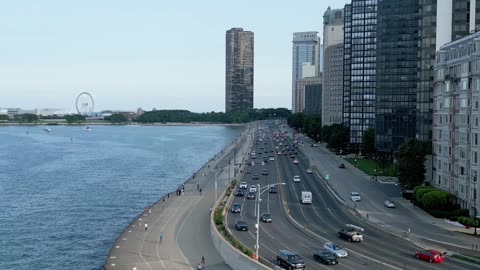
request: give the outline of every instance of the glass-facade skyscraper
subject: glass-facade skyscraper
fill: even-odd
[[[317,31],[312,31],[308,32],[299,32],[293,33],[293,37],[292,60],[292,112],[301,112],[304,108],[298,108],[298,102],[296,102],[297,94],[297,85],[296,81],[303,78],[302,73],[302,68],[303,64],[308,63],[314,66],[316,70],[315,73],[319,74],[320,67],[319,63],[320,57],[320,39]]]
[[[416,137],[416,121],[417,75],[419,27],[418,22],[419,0],[378,0],[377,29],[377,40],[376,53],[377,57],[376,70],[375,116],[375,134],[376,150],[383,152],[392,152],[407,139]]]
[[[250,109],[253,109],[253,99],[254,67],[254,34],[250,31],[245,31],[241,28],[232,28],[226,32],[226,89],[225,112],[245,112]]]
[[[361,144],[364,131],[371,127],[375,127],[375,98],[376,76],[376,38],[377,16],[377,0],[352,0],[351,5],[346,5],[344,11],[345,12],[344,47],[344,124],[350,128],[350,143],[355,144]]]

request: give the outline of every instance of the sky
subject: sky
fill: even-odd
[[[145,110],[158,109],[184,109],[196,112],[225,111],[225,31],[233,27],[239,27],[255,32],[254,72],[254,107],[259,108],[283,107],[291,109],[291,42],[293,32],[316,31],[322,36],[323,14],[328,7],[341,8],[350,1],[344,0],[260,0],[233,1],[229,0],[177,0],[173,1],[159,0],[100,0],[67,1],[63,0],[3,0],[0,5],[0,108],[58,108],[74,112],[76,95],[85,91],[90,93],[95,101],[95,110],[135,110],[140,107]]]

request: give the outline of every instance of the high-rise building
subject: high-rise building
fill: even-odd
[[[344,7],[344,97],[343,120],[344,124],[350,128],[350,144],[361,144],[364,131],[375,126],[375,99],[376,77],[376,48],[377,0],[352,0],[351,4]]]
[[[254,33],[250,31],[245,31],[241,28],[232,28],[226,32],[226,91],[225,112],[244,112],[250,109],[253,109],[253,100],[254,66]]]
[[[298,111],[296,112],[303,112],[305,108],[306,99],[305,92],[305,86],[315,84],[321,84],[322,82],[321,76],[317,76],[319,77],[308,77],[296,80],[296,88],[295,107],[296,107]]]
[[[375,121],[375,141],[376,149],[381,152],[392,152],[408,139],[416,137],[416,121],[417,75],[419,28],[418,18],[419,0],[379,0],[377,9],[376,58]]]
[[[304,96],[305,104],[304,108],[303,113],[307,115],[320,116],[322,112],[322,83],[313,83],[304,86]]]
[[[342,122],[343,100],[343,80],[344,30],[344,18],[343,9],[331,9],[330,6],[324,14],[323,31],[323,71],[322,108],[322,125],[341,124]]]
[[[296,101],[297,94],[296,83],[297,80],[303,78],[302,73],[302,67],[304,63],[310,63],[316,67],[316,73],[319,74],[319,61],[320,57],[319,52],[320,39],[318,36],[318,32],[314,31],[308,32],[299,32],[293,33],[293,37],[292,44],[293,42],[292,55],[292,112],[301,112],[303,108],[296,107],[297,102]]]
[[[433,92],[433,67],[435,63],[436,47],[435,36],[436,38],[436,22],[437,0],[424,0],[419,2],[419,36],[418,45],[419,43],[418,53],[419,57],[418,62],[418,71],[417,92],[416,103],[417,101],[416,112],[416,138],[422,141],[430,141],[432,140]]]
[[[436,33],[436,47],[437,52],[441,46],[447,43],[466,36],[476,31],[480,30],[480,16],[476,15],[480,13],[480,0],[441,0],[437,2],[437,18],[442,18],[437,20],[436,21],[437,32]]]
[[[437,63],[434,68],[435,72],[433,143],[433,175],[431,184],[448,191],[454,195],[462,208],[469,209],[472,215],[478,214],[480,209],[480,182],[478,178],[480,167],[479,157],[480,149],[479,139],[480,99],[480,31],[471,35],[442,46],[437,54]]]

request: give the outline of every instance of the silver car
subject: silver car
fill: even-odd
[[[394,202],[389,200],[387,200],[384,202],[384,206],[388,208],[395,208],[396,206]]]
[[[337,256],[338,257],[347,257],[348,255],[347,251],[343,249],[343,247],[334,243],[325,243],[324,245],[324,249],[325,249],[330,252],[331,252]]]

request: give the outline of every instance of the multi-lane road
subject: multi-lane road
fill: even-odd
[[[418,260],[414,256],[415,252],[421,249],[410,242],[383,229],[379,229],[364,222],[347,208],[338,203],[315,170],[313,174],[307,174],[310,164],[309,158],[300,151],[294,157],[299,161],[296,165],[290,156],[278,155],[275,147],[287,143],[291,146],[292,141],[272,141],[272,135],[275,130],[271,127],[263,126],[257,134],[254,149],[257,153],[254,166],[250,166],[250,173],[245,175],[243,180],[250,185],[260,184],[262,188],[270,184],[286,183],[278,186],[278,193],[272,194],[267,191],[261,195],[260,214],[267,212],[272,213],[273,223],[260,223],[259,252],[261,259],[271,265],[276,264],[276,256],[279,250],[287,249],[300,255],[305,262],[307,269],[325,269],[330,267],[313,260],[312,252],[322,249],[325,242],[332,242],[342,245],[349,253],[349,257],[339,259],[339,265],[335,266],[340,269],[479,269],[480,267],[457,261],[446,257],[445,262],[440,264],[432,264]],[[227,218],[228,225],[234,236],[254,251],[256,240],[255,226],[256,220],[256,200],[249,200],[245,197],[236,197],[233,202],[242,204],[242,213],[228,213]],[[359,243],[351,243],[338,238],[337,233],[346,224],[352,224],[364,228],[364,241]],[[313,195],[313,203],[309,205],[300,204],[301,191],[311,191]],[[234,225],[239,219],[247,222],[249,226],[249,232],[236,231]],[[273,156],[274,160],[262,164],[263,156]],[[301,182],[293,182],[293,176],[300,176]],[[253,174],[259,175],[259,180],[253,180]],[[268,170],[268,175],[261,175],[264,169]]]

